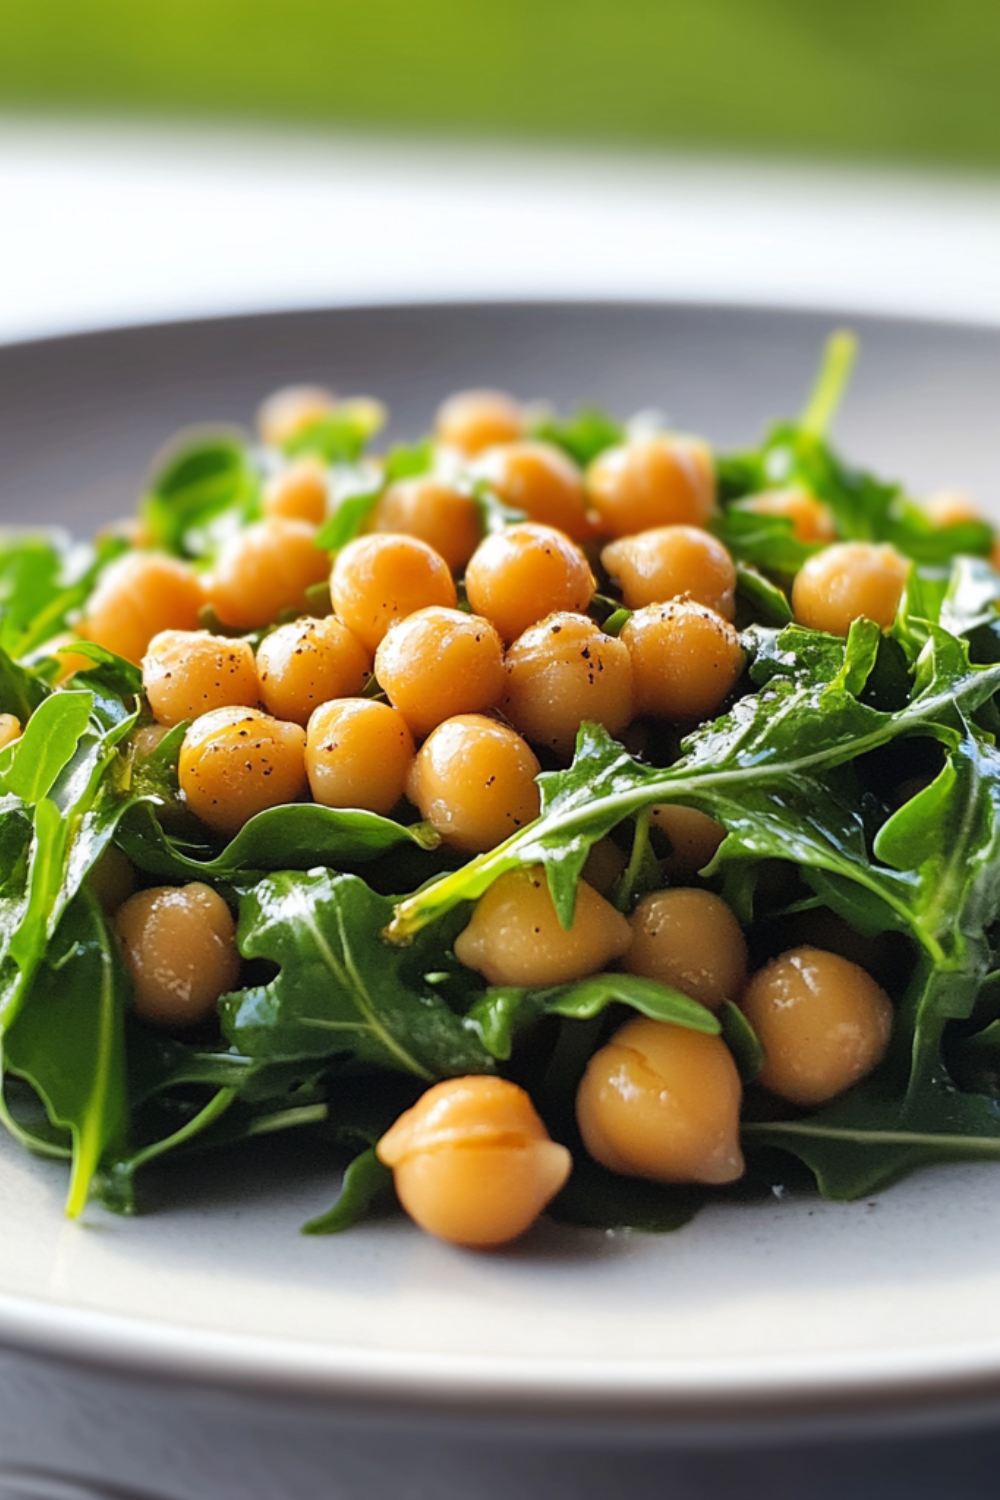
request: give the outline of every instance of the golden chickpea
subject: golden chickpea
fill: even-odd
[[[710,863],[726,835],[726,829],[710,816],[698,810],[674,804],[656,804],[650,808],[651,827],[658,829],[666,835],[670,844],[670,854],[664,862],[664,869],[671,875],[689,876],[698,873]]]
[[[313,713],[307,727],[306,768],[313,797],[321,805],[338,808],[360,808],[383,814],[388,813],[402,797],[415,752],[413,737],[401,713],[384,703],[358,698],[346,698],[320,705]]]
[[[239,630],[252,630],[272,623],[285,609],[306,613],[308,589],[326,580],[329,569],[329,556],[315,545],[316,529],[302,521],[274,517],[255,523],[234,534],[223,547],[208,586],[209,600],[223,624]]]
[[[88,603],[86,616],[80,631],[81,635],[138,665],[154,636],[166,629],[195,630],[205,599],[201,581],[186,563],[160,554],[143,552],[130,554],[119,559],[106,569]]]
[[[739,1118],[742,1090],[735,1062],[720,1037],[640,1017],[625,1024],[591,1059],[577,1092],[576,1118],[587,1152],[613,1172],[665,1182],[722,1185],[742,1176],[744,1164],[739,1144]]]
[[[715,475],[711,450],[702,440],[682,434],[659,434],[605,450],[591,464],[585,477],[588,496],[611,535],[619,537],[670,524],[704,525],[715,505]]]
[[[305,431],[311,426],[329,416],[337,406],[337,398],[331,391],[319,385],[294,385],[278,389],[263,401],[257,411],[256,425],[262,442],[269,446],[280,447]]]
[[[87,880],[88,887],[106,916],[112,916],[132,894],[135,888],[135,870],[125,853],[114,844],[108,844],[90,871]]]
[[[143,687],[154,715],[161,724],[172,726],[217,708],[228,706],[256,707],[258,700],[257,674],[252,649],[246,641],[198,632],[169,630],[161,632],[153,638],[142,661]]]
[[[569,931],[561,926],[549,891],[543,866],[514,869],[499,877],[478,901],[470,922],[457,939],[453,949],[460,962],[482,974],[490,984],[540,987],[571,982],[597,972],[624,954],[632,938],[628,921],[582,879],[578,884],[574,919]]]
[[[744,668],[744,655],[735,629],[712,610],[692,601],[682,599],[645,607],[635,612],[622,629],[620,639],[626,644],[632,663],[636,712],[678,721],[703,719],[714,712],[735,686]]]
[[[758,1080],[774,1094],[801,1106],[817,1106],[832,1099],[870,1073],[884,1057],[892,1028],[892,1006],[889,998],[864,969],[837,954],[807,946],[792,949],[767,964],[752,977],[740,1004],[765,1049],[766,1061]]]
[[[406,794],[449,846],[473,853],[491,849],[539,815],[539,792],[535,779],[541,768],[525,741],[513,729],[478,714],[464,714],[444,721],[435,728],[418,753],[410,771]]]
[[[385,1134],[376,1147],[379,1159],[393,1170],[395,1188],[404,1209],[422,1229],[446,1241],[467,1246],[489,1247],[507,1243],[526,1231],[568,1179],[573,1164],[567,1148],[551,1141],[526,1092],[511,1082],[491,1076],[473,1075],[444,1081],[430,1088]]]
[[[135,893],[119,908],[114,923],[134,989],[134,1004],[137,1015],[149,1024],[167,1027],[183,1027],[201,1023],[213,1016],[218,998],[236,986],[240,961],[236,943],[236,926],[226,902],[213,890],[199,881],[180,887],[160,887]]]
[[[623,963],[628,972],[667,984],[714,1010],[728,1000],[738,1000],[746,982],[748,957],[744,935],[730,908],[720,897],[700,888],[675,887],[654,892],[642,898],[631,917],[632,941]]]
[[[334,611],[370,651],[374,653],[391,624],[421,609],[436,605],[452,609],[457,605],[457,594],[452,574],[445,560],[426,543],[411,535],[363,535],[348,543],[336,556],[331,578],[331,595]]]
[[[484,539],[470,561],[464,579],[471,608],[492,621],[506,642],[511,642],[536,621],[556,610],[585,612],[594,593],[595,581],[589,564],[582,550],[559,530],[533,522],[516,524]]]
[[[430,475],[424,475],[398,481],[389,486],[372,510],[366,529],[373,533],[397,533],[416,537],[429,545],[443,558],[453,573],[461,573],[479,544],[483,531],[479,508],[471,495],[463,494],[443,480]]]
[[[260,697],[266,709],[278,718],[305,725],[318,705],[337,698],[358,696],[364,688],[371,670],[371,654],[346,626],[334,616],[321,619],[305,617],[277,629],[265,637],[258,648],[256,666]]]
[[[474,474],[485,481],[506,506],[525,512],[529,520],[558,528],[576,540],[584,539],[590,535],[582,473],[573,460],[554,444],[524,440],[492,448],[483,453],[473,467]]]
[[[178,772],[180,786],[192,811],[214,831],[225,834],[235,834],[252,816],[271,807],[296,801],[305,789],[305,734],[299,725],[280,721],[256,709],[232,706],[216,709],[196,719],[185,735],[179,755]]]
[[[328,505],[327,471],[321,460],[314,455],[306,454],[292,461],[271,477],[265,486],[262,498],[262,506],[266,516],[300,521],[319,527],[326,518]]]
[[[982,511],[968,494],[962,491],[953,489],[944,489],[931,494],[924,502],[924,508],[927,515],[936,526],[943,527],[972,522],[979,522],[984,520]]]
[[[20,721],[15,715],[3,712],[0,716],[0,750],[5,748],[19,739],[22,733],[22,727]]]
[[[883,629],[888,629],[894,620],[909,572],[909,563],[890,545],[860,542],[836,543],[809,558],[795,577],[792,592],[792,607],[797,620],[808,627],[846,637],[854,620],[863,617],[873,620]]]
[[[435,418],[435,433],[439,441],[470,457],[493,445],[513,441],[520,436],[523,426],[523,414],[520,405],[510,396],[500,391],[484,389],[460,392],[453,395],[440,405]]]
[[[603,896],[609,896],[626,868],[628,861],[627,857],[610,838],[603,838],[593,844],[588,854],[582,873],[584,879]]]
[[[564,612],[553,614],[526,630],[511,646],[506,659],[507,685],[501,708],[510,721],[532,743],[549,748],[564,758],[572,755],[579,726],[584,720],[601,724],[614,736],[629,723],[633,711],[631,658],[627,647],[620,639],[606,635],[588,616]]]
[[[740,503],[740,508],[765,516],[784,518],[791,522],[793,536],[803,543],[830,542],[836,540],[836,529],[832,514],[827,506],[807,491],[800,488],[789,488],[779,490],[762,492]]]
[[[736,570],[730,555],[722,543],[703,529],[684,524],[657,528],[614,541],[604,548],[601,555],[602,564],[611,577],[618,581],[626,607],[633,610],[684,595],[709,607],[731,622],[735,616]]]
[[[394,624],[380,643],[375,658],[375,676],[394,707],[402,713],[415,737],[422,737],[455,714],[472,713],[494,706],[503,693],[505,682],[502,642],[490,620],[461,611],[436,606],[419,610]]]

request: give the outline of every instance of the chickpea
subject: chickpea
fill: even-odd
[[[583,551],[559,530],[533,522],[516,524],[484,539],[470,561],[464,578],[470,607],[493,622],[506,642],[511,642],[534,623],[555,610],[586,611],[595,590],[595,580]]]
[[[744,1164],[739,1144],[739,1118],[742,1090],[735,1062],[721,1038],[668,1023],[638,1017],[618,1029],[611,1041],[591,1058],[576,1095],[576,1118],[587,1152],[611,1171],[663,1182],[725,1184],[743,1175]]]
[[[435,605],[454,610],[458,598],[450,569],[442,557],[419,538],[399,534],[385,535],[363,535],[348,543],[336,556],[331,578],[331,595],[334,611],[373,654],[391,625],[415,611]]]
[[[582,876],[601,896],[609,896],[626,868],[628,861],[627,857],[610,838],[602,838],[592,845],[583,868]]]
[[[218,708],[196,719],[185,735],[179,755],[178,772],[180,786],[192,811],[214,831],[225,834],[235,834],[252,816],[271,807],[295,801],[305,789],[305,734],[299,725],[280,721],[256,709],[233,706]]]
[[[715,505],[715,475],[711,450],[702,440],[682,434],[658,434],[605,450],[591,464],[586,473],[586,489],[609,534],[619,537],[670,524],[704,525]]]
[[[863,617],[873,620],[883,629],[888,629],[894,620],[909,572],[909,563],[890,545],[860,542],[836,543],[809,558],[795,577],[792,592],[792,607],[797,620],[808,627],[846,637],[854,620]]]
[[[135,1010],[140,1019],[156,1026],[181,1027],[199,1024],[213,1016],[219,997],[236,986],[240,961],[236,943],[236,926],[226,902],[205,883],[194,882],[181,887],[160,887],[141,891],[128,898],[116,914],[114,924],[133,984]]]
[[[445,720],[461,713],[471,713],[494,706],[503,692],[505,680],[502,643],[492,623],[481,617],[435,606],[417,611],[391,626],[378,648],[375,660],[376,678],[393,705],[402,713],[414,735],[421,738]]]
[[[831,542],[836,539],[836,529],[832,514],[826,505],[803,488],[792,488],[761,492],[740,503],[740,508],[765,516],[774,516],[787,519],[792,523],[792,535],[802,543]]]
[[[257,674],[252,649],[246,641],[198,632],[169,630],[161,632],[153,638],[142,661],[143,687],[154,715],[161,724],[172,726],[216,708],[228,706],[256,707],[258,700]]]
[[[597,972],[624,954],[631,940],[631,930],[625,918],[584,881],[579,881],[573,923],[568,931],[561,926],[548,887],[543,866],[515,869],[500,876],[478,901],[470,922],[453,945],[460,962],[482,974],[490,984],[540,987],[571,982]]]
[[[375,533],[397,533],[413,536],[425,542],[443,558],[453,573],[461,573],[479,544],[483,529],[479,508],[473,498],[430,474],[397,481],[388,487],[375,506],[368,520],[367,531]]]
[[[980,522],[984,520],[982,511],[968,494],[962,491],[953,489],[946,489],[935,492],[927,497],[924,503],[924,509],[929,518],[936,526],[943,527],[972,522]]]
[[[294,439],[311,426],[329,416],[337,406],[337,398],[331,391],[319,385],[294,385],[278,389],[263,401],[257,411],[256,425],[262,442],[269,446],[280,447]]]
[[[712,715],[735,686],[744,667],[744,655],[735,629],[712,610],[693,601],[681,599],[638,609],[623,627],[619,638],[626,644],[631,658],[636,711],[677,721],[696,720]]]
[[[260,697],[266,709],[277,717],[305,726],[314,710],[321,704],[336,698],[354,697],[362,693],[371,671],[371,654],[340,620],[331,616],[321,619],[305,617],[277,629],[265,637],[258,648],[256,666]]]
[[[671,875],[689,876],[698,873],[710,863],[726,835],[726,829],[710,816],[698,810],[674,804],[655,804],[650,809],[651,827],[658,829],[666,835],[671,847],[670,854],[664,862],[664,869]]]
[[[130,736],[128,742],[135,756],[141,759],[148,758],[155,754],[163,740],[169,732],[168,727],[159,723],[149,723],[137,727]]]
[[[474,474],[487,482],[496,495],[509,507],[525,512],[529,520],[558,528],[576,540],[583,540],[590,534],[582,472],[569,456],[556,446],[545,442],[523,440],[492,448],[483,453],[473,467]]]
[[[733,913],[721,898],[701,888],[675,887],[654,892],[642,898],[630,919],[632,942],[622,963],[628,972],[667,984],[716,1011],[726,1000],[737,1000],[746,983],[748,958],[746,941]]]
[[[127,555],[117,560],[106,569],[88,603],[86,616],[80,630],[81,635],[136,664],[140,662],[154,636],[166,629],[197,630],[199,613],[205,602],[201,581],[187,564],[161,554],[141,552]]]
[[[360,808],[383,814],[388,813],[402,797],[415,752],[412,735],[401,713],[384,703],[358,698],[345,698],[318,706],[307,726],[306,769],[312,794],[316,802],[334,808]]]
[[[736,569],[726,547],[708,532],[694,526],[675,525],[657,528],[614,541],[603,549],[601,559],[603,567],[620,585],[624,604],[631,610],[685,596],[709,607],[729,621],[735,618]]]
[[[439,441],[470,457],[496,444],[514,441],[522,432],[524,419],[521,407],[511,396],[499,391],[484,389],[460,392],[453,395],[440,405],[435,418],[435,432]]]
[[[814,947],[804,946],[792,949],[767,964],[752,977],[740,1005],[765,1049],[766,1061],[758,1080],[774,1094],[800,1106],[816,1106],[831,1100],[871,1072],[884,1057],[892,1028],[892,1006],[888,997],[865,970],[844,957]]]
[[[262,506],[266,516],[301,521],[317,527],[326,519],[328,504],[327,471],[323,462],[311,453],[295,459],[271,477],[265,486],[262,498]]]
[[[406,794],[449,846],[473,853],[491,849],[539,815],[539,792],[535,779],[541,767],[525,741],[510,728],[478,714],[467,714],[448,719],[435,728],[416,756],[407,781]]]
[[[383,1136],[376,1147],[378,1158],[393,1170],[396,1191],[406,1212],[425,1231],[459,1245],[486,1247],[507,1243],[527,1230],[567,1180],[573,1164],[568,1150],[550,1139],[526,1092],[511,1082],[491,1076],[475,1075],[446,1080],[430,1088]]]
[[[22,727],[20,721],[15,715],[3,712],[0,716],[0,751],[16,741],[22,736]]]
[[[236,532],[223,546],[208,588],[210,602],[223,623],[238,630],[250,630],[271,624],[284,609],[306,613],[308,589],[326,580],[329,568],[329,556],[315,545],[316,529],[302,521],[271,517]]]
[[[553,614],[524,632],[511,646],[506,659],[507,689],[501,705],[505,715],[530,742],[550,748],[566,759],[572,755],[579,726],[585,720],[602,724],[612,736],[620,732],[632,718],[632,667],[628,648],[620,639],[606,635],[588,616],[565,612]]]
[[[112,916],[132,894],[135,888],[135,870],[125,853],[114,844],[108,844],[90,871],[87,880],[89,888],[106,916]]]
[[[54,686],[61,686],[77,672],[91,669],[96,664],[87,657],[71,649],[81,639],[73,631],[68,630],[58,633],[40,645],[31,655],[32,662],[42,655],[53,657],[59,662],[58,670],[52,680]]]

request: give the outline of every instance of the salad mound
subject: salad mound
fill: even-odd
[[[707,1200],[808,1184],[834,1199],[862,1197],[927,1164],[1000,1157],[1000,540],[971,501],[954,491],[918,499],[840,459],[826,436],[854,354],[850,335],[834,335],[803,417],[775,425],[756,448],[727,455],[647,412],[625,423],[593,408],[566,418],[498,392],[462,392],[442,404],[426,440],[370,453],[386,415],[378,402],[289,387],[263,403],[256,438],[183,434],[150,478],[136,513],[85,545],[56,534],[9,530],[0,545],[0,1119],[26,1149],[69,1162],[69,1215],[92,1200],[133,1213],[153,1162],[283,1131],[328,1142],[332,1172],[347,1163],[335,1206],[305,1229],[334,1233],[394,1199],[426,1230],[460,1244],[489,1246],[518,1236],[543,1212],[589,1227],[675,1228]]]

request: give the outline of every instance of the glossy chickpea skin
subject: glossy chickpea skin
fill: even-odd
[[[568,930],[561,927],[541,865],[507,872],[494,882],[477,904],[471,920],[453,946],[461,963],[483,975],[490,984],[540,986],[568,983],[597,972],[624,954],[632,938],[628,921],[584,881],[579,881],[573,923]]]
[[[456,393],[442,403],[435,416],[435,434],[439,441],[468,456],[473,456],[496,444],[511,442],[520,436],[523,426],[523,413],[518,401],[505,393],[487,388]]]
[[[128,555],[115,562],[104,572],[98,585],[88,602],[86,616],[81,627],[81,635],[136,664],[140,663],[152,639],[162,631],[169,629],[196,631],[205,596],[201,581],[186,563],[160,554],[140,552]]]
[[[256,668],[259,696],[266,709],[277,717],[305,726],[316,707],[333,699],[358,696],[365,687],[372,665],[371,654],[340,620],[331,616],[321,619],[306,617],[276,629],[264,638],[257,651]]]
[[[266,517],[300,521],[319,527],[326,518],[328,506],[327,473],[322,461],[313,455],[307,454],[295,459],[270,477],[264,488],[261,504]]]
[[[506,659],[506,691],[500,707],[513,724],[531,743],[549,748],[564,759],[572,755],[579,726],[585,720],[601,724],[614,736],[628,724],[633,713],[632,666],[628,648],[620,639],[605,634],[588,616],[570,613],[555,613],[526,630],[511,646]]]
[[[133,986],[135,1010],[139,1017],[152,1025],[173,1028],[199,1024],[212,1016],[220,996],[236,987],[240,961],[235,939],[236,925],[225,901],[207,885],[196,882],[180,887],[160,887],[139,892],[126,899],[113,920]]]
[[[572,459],[556,446],[545,442],[525,440],[492,448],[482,454],[473,467],[476,477],[484,480],[505,505],[524,512],[529,520],[558,528],[576,540],[585,539],[590,533],[582,473]]]
[[[828,507],[805,489],[791,487],[784,489],[763,492],[740,502],[740,508],[764,516],[774,516],[789,520],[794,538],[805,543],[829,543],[836,539],[836,530],[832,515]]]
[[[635,612],[622,628],[620,639],[627,645],[632,664],[635,711],[680,722],[702,719],[714,713],[734,687],[744,668],[744,655],[735,629],[717,613],[691,600],[677,599],[661,605],[648,606]]]
[[[277,389],[263,401],[257,411],[256,424],[262,442],[273,447],[281,447],[316,423],[330,415],[337,405],[337,399],[333,392],[324,387],[316,385],[294,385]]]
[[[909,563],[889,545],[860,542],[834,544],[810,557],[796,576],[792,592],[792,607],[797,620],[811,628],[846,637],[854,620],[863,617],[873,620],[883,629],[889,628],[894,620],[909,572]]]
[[[734,1060],[720,1037],[645,1018],[629,1021],[591,1058],[576,1095],[576,1117],[588,1153],[613,1172],[665,1182],[721,1185],[738,1179],[745,1171],[738,1134],[742,1089]]]
[[[482,539],[482,524],[479,509],[474,499],[443,480],[429,474],[397,481],[388,487],[375,506],[369,518],[366,530],[375,533],[397,533],[416,537],[434,549],[445,561],[453,573],[461,573]]]
[[[614,541],[603,549],[601,561],[608,574],[619,583],[625,607],[633,610],[684,595],[708,607],[730,622],[735,618],[736,570],[728,550],[707,531],[694,526],[676,525],[657,528]]]
[[[458,598],[450,569],[439,553],[418,538],[399,534],[361,536],[348,543],[336,556],[331,577],[331,597],[335,613],[373,654],[392,624],[415,612],[435,605],[454,610]]]
[[[217,708],[229,706],[256,707],[258,700],[257,674],[252,648],[244,640],[214,636],[207,632],[165,631],[154,637],[142,661],[143,687],[153,713],[159,723],[172,726]]]
[[[502,642],[490,620],[454,609],[434,607],[419,610],[394,624],[380,643],[375,658],[375,674],[390,703],[402,713],[415,737],[422,738],[443,721],[458,714],[471,713],[494,706],[502,695],[505,681]]]
[[[560,530],[532,522],[514,524],[484,539],[470,561],[464,578],[470,607],[493,622],[504,640],[510,643],[544,616],[556,611],[585,612],[593,596],[596,581],[583,551]]]
[[[273,517],[250,525],[234,534],[223,547],[208,586],[209,601],[224,624],[239,630],[251,630],[270,624],[286,609],[306,613],[308,589],[325,581],[329,570],[329,556],[315,545],[316,529],[303,521]]]
[[[113,916],[133,893],[135,888],[135,870],[125,853],[114,844],[109,843],[87,876],[87,885],[106,916]]]
[[[592,462],[586,473],[587,494],[608,532],[616,538],[671,524],[705,525],[715,505],[715,474],[711,451],[702,440],[686,435],[663,433],[607,449]]]
[[[19,719],[14,714],[4,713],[0,715],[0,751],[19,739],[22,733],[22,727]]]
[[[763,1046],[767,1058],[758,1080],[775,1095],[801,1106],[818,1106],[832,1099],[869,1074],[883,1058],[889,1042],[892,1024],[892,1006],[889,998],[864,969],[844,957],[806,945],[782,954],[753,975],[740,1004]]]
[[[717,895],[699,888],[673,887],[648,894],[640,901],[630,919],[633,939],[622,963],[628,972],[667,984],[716,1011],[727,1000],[738,1000],[746,982],[748,958],[746,940],[729,906]]]
[[[568,1149],[551,1141],[526,1092],[511,1082],[482,1074],[447,1080],[434,1086],[383,1135],[376,1148],[379,1159],[393,1170],[395,1189],[406,1212],[424,1230],[451,1243],[485,1248],[510,1242],[526,1231],[568,1179],[572,1164]]]
[[[309,783],[315,801],[328,807],[360,808],[385,815],[402,797],[415,753],[413,738],[404,718],[397,710],[384,703],[358,698],[346,698],[321,705],[312,715],[307,728],[306,767]]]
[[[449,846],[471,853],[489,850],[534,819],[539,813],[539,792],[535,779],[541,768],[526,742],[512,729],[482,715],[471,714],[454,717],[440,724],[430,735],[417,754],[407,780],[406,794]]]
[[[235,834],[252,816],[269,808],[297,800],[305,789],[305,733],[299,725],[282,721],[256,709],[226,706],[199,717],[188,730],[181,745],[178,767],[179,784],[192,811],[213,830],[223,834]]]
[[[656,804],[650,808],[650,826],[665,834],[670,844],[670,852],[662,865],[670,876],[690,876],[698,873],[710,863],[726,835],[726,829],[710,816],[696,809],[673,804]]]

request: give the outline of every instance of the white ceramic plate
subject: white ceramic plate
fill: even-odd
[[[1000,1397],[1000,1167],[981,1166],[928,1171],[872,1201],[843,1206],[796,1198],[711,1208],[677,1235],[603,1234],[542,1226],[519,1247],[498,1255],[467,1254],[429,1240],[403,1222],[371,1224],[332,1240],[300,1237],[298,1225],[330,1203],[336,1185],[315,1147],[274,1143],[164,1175],[156,1213],[124,1221],[91,1209],[82,1225],[62,1220],[63,1172],[0,1141],[0,1339],[9,1345],[143,1371],[393,1409],[519,1413],[549,1421],[572,1413],[611,1423],[792,1423],[820,1414],[965,1407]],[[822,315],[693,306],[548,306],[381,309],[175,325],[0,349],[0,517],[61,521],[82,532],[129,505],[147,457],[178,424],[214,418],[247,420],[259,394],[288,379],[316,379],[388,398],[403,436],[420,431],[441,395],[459,385],[486,381],[567,404],[591,398],[624,411],[653,404],[723,443],[754,439],[763,422],[800,404],[830,320]],[[866,352],[839,434],[850,452],[924,486],[964,483],[1000,508],[996,405],[1000,390],[1000,333],[938,324],[858,320]]]

